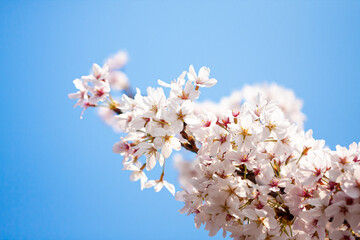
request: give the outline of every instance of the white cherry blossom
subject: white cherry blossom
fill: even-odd
[[[164,187],[178,200],[185,203],[180,212],[193,215],[196,228],[203,226],[210,236],[214,236],[221,230],[224,237],[228,235],[234,239],[356,239],[360,232],[360,144],[354,143],[347,147],[337,146],[335,150],[328,149],[324,140],[314,139],[312,130],[303,131],[303,123],[306,117],[301,113],[302,101],[296,98],[292,91],[273,84],[265,85],[245,86],[242,90],[234,92],[231,96],[221,99],[219,103],[207,102],[200,103],[196,101],[200,95],[199,87],[213,87],[218,81],[210,77],[210,70],[203,66],[197,74],[191,64],[188,72],[182,72],[178,78],[169,83],[158,80],[160,87],[155,88],[149,87],[143,96],[138,88],[135,93],[131,92],[125,73],[121,70],[127,61],[121,53],[107,60],[103,68],[94,63],[92,74],[73,80],[77,92],[69,94],[69,98],[78,100],[75,106],[100,108],[105,121],[115,129],[122,132],[121,140],[113,145],[113,152],[122,156],[124,169],[130,171],[130,181],[140,181],[140,189],[153,187],[157,193]],[[164,180],[167,162],[174,160],[179,171],[179,180],[182,191],[175,193],[174,185]],[[163,169],[158,180],[149,179],[144,171],[152,171],[159,167]],[[112,95],[111,88],[122,91],[124,95],[119,99]],[[192,153],[185,155],[172,155],[173,151],[180,151],[182,148]],[[171,88],[168,97],[162,87]],[[184,156],[193,160],[184,162]]]
[[[162,179],[158,180],[149,180],[144,186],[145,188],[149,188],[154,187],[155,191],[158,192],[165,186],[165,187],[173,196],[175,193],[175,187],[173,185]]]
[[[215,79],[209,79],[210,69],[206,67],[202,67],[199,71],[198,76],[196,73],[192,64],[189,68],[188,76],[189,80],[193,82],[196,86],[201,87],[210,87],[214,86],[217,82],[217,80]]]

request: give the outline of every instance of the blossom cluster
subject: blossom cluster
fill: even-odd
[[[240,115],[228,124],[222,126],[220,136],[216,133],[220,128],[216,124],[202,146],[194,162],[176,161],[180,174],[180,182],[185,190],[177,194],[177,199],[186,203],[181,212],[194,215],[195,224],[198,228],[203,224],[211,237],[221,229],[225,237],[228,231],[233,239],[326,239],[354,239],[353,234],[360,231],[360,146],[354,142],[349,149],[338,146],[336,152],[324,147],[324,141],[314,139],[311,132],[296,131],[295,126],[281,116],[279,108],[270,109],[268,105],[262,109],[260,116],[253,114],[259,109],[244,104],[240,111]],[[232,118],[230,112],[227,117]]]
[[[92,68],[93,72],[87,76],[83,76],[79,79],[75,79],[73,82],[78,91],[75,93],[68,94],[69,98],[78,100],[74,107],[79,106],[83,108],[81,115],[81,119],[86,108],[102,106],[104,111],[100,110],[100,115],[111,125],[113,122],[112,115],[113,117],[113,110],[117,108],[117,102],[112,100],[110,93],[111,89],[123,91],[129,91],[128,76],[121,70],[125,65],[127,61],[127,54],[121,51],[107,60],[103,67],[101,67],[97,64],[93,64]],[[97,104],[105,101],[112,103],[107,106]]]
[[[79,91],[68,96],[79,101],[75,104],[84,108],[93,107],[100,107],[106,110],[105,118],[108,123],[125,134],[113,147],[113,151],[123,156],[124,169],[131,171],[130,180],[140,182],[141,189],[153,187],[158,192],[164,187],[174,195],[176,191],[174,185],[165,180],[165,163],[170,159],[173,152],[183,149],[192,153],[195,159],[191,162],[183,161],[181,155],[175,155],[175,163],[179,170],[179,180],[183,190],[176,193],[176,199],[184,202],[182,213],[193,214],[196,228],[204,225],[210,236],[214,236],[222,229],[224,238],[228,233],[232,239],[356,239],[360,231],[360,144],[353,143],[347,148],[337,146],[335,152],[325,146],[325,140],[314,140],[311,129],[306,132],[302,129],[305,117],[301,112],[302,102],[296,98],[292,91],[273,85],[247,86],[243,89],[222,100],[220,104],[196,102],[200,95],[200,88],[214,86],[218,81],[210,76],[210,68],[202,67],[197,73],[192,65],[170,84],[158,80],[160,87],[154,88],[149,87],[145,95],[137,88],[135,94],[130,93],[128,83],[117,89],[127,92],[118,100],[110,94],[110,87],[115,88],[112,78],[112,69],[124,67],[116,63],[120,57],[115,57],[108,60],[102,68],[94,63],[93,74],[73,81]],[[146,172],[154,169],[158,165],[162,170],[158,179],[149,180]],[[170,88],[167,97],[163,88]]]
[[[304,122],[306,118],[304,114],[301,110],[303,105],[302,101],[296,97],[293,91],[280,86],[274,83],[270,84],[271,85],[265,84],[249,85],[245,85],[242,89],[232,92],[230,96],[224,97],[217,103],[211,101],[207,101],[197,104],[197,108],[195,109],[198,113],[205,110],[207,111],[211,111],[215,113],[223,112],[224,108],[225,109],[236,111],[240,109],[242,103],[246,102],[252,104],[256,104],[259,93],[266,101],[271,101],[277,104],[281,109],[284,113],[287,119],[296,124],[301,129],[303,128]]]

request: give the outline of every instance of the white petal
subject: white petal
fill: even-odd
[[[325,211],[326,216],[329,217],[335,216],[335,215],[339,213],[339,206],[335,204],[328,206]]]
[[[93,70],[94,75],[100,74],[99,73],[101,70],[101,68],[98,64],[94,63],[92,68]]]
[[[198,77],[201,79],[206,79],[208,78],[210,73],[210,69],[206,67],[203,66],[199,71],[199,73]]]
[[[243,212],[245,216],[252,220],[257,220],[258,218],[254,210],[250,209],[244,209]]]
[[[165,161],[165,160],[162,154],[161,153],[157,153],[158,157],[158,159],[160,166],[164,166],[163,165]]]
[[[170,141],[171,141],[171,144],[172,148],[178,151],[181,149],[181,144],[179,140],[175,137],[172,137]]]
[[[158,82],[159,85],[165,87],[171,87],[171,84],[166,83],[159,79]]]
[[[129,177],[131,181],[138,181],[140,176],[138,171],[133,171],[130,175],[130,177]]]
[[[204,85],[206,87],[210,87],[214,86],[217,82],[217,80],[215,79],[210,79],[207,81],[206,82]]]
[[[190,65],[189,69],[189,73],[193,75],[195,77],[197,77],[195,70],[193,66],[194,65]]]
[[[155,180],[150,180],[144,184],[144,188],[150,188],[154,186],[155,186],[156,182]]]
[[[154,187],[155,192],[158,192],[163,188],[164,184],[162,180],[161,182],[157,182],[157,183]]]
[[[85,89],[83,83],[80,79],[77,79],[73,80],[73,82],[76,88],[80,90],[80,91],[84,91]]]
[[[168,158],[171,154],[172,153],[172,149],[170,145],[169,144],[165,144],[162,148],[161,153],[164,157],[165,159]]]
[[[164,180],[164,185],[169,191],[172,195],[175,195],[175,189],[174,185],[169,183],[165,181]]]
[[[150,154],[152,155],[148,155],[147,160],[146,170],[147,169],[149,171],[155,167],[156,163],[156,159],[154,154]]]

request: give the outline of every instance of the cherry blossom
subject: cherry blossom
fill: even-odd
[[[192,64],[189,68],[188,77],[190,81],[194,82],[195,85],[199,87],[210,87],[214,86],[217,82],[217,80],[215,79],[209,79],[210,69],[206,67],[202,67],[199,71],[198,75],[197,75],[193,66]]]
[[[69,94],[69,98],[78,100],[75,105],[86,109],[90,107],[99,108],[103,119],[117,131],[122,131],[120,141],[114,144],[113,152],[122,156],[124,170],[130,171],[130,181],[140,181],[140,189],[153,188],[157,192],[165,188],[178,200],[185,204],[179,212],[194,216],[195,227],[199,228],[203,225],[210,236],[215,236],[221,230],[224,237],[228,235],[234,239],[360,239],[360,143],[354,143],[347,147],[337,146],[335,150],[328,148],[324,140],[314,139],[312,130],[304,131],[302,126],[306,116],[301,112],[302,101],[296,98],[293,91],[281,87],[274,84],[247,86],[222,99],[219,104],[211,102],[196,102],[200,95],[200,87],[213,87],[218,81],[210,77],[210,69],[202,66],[197,74],[191,64],[188,72],[184,71],[174,80],[169,83],[158,79],[159,88],[148,87],[144,96],[138,89],[132,94],[126,74],[122,70],[127,60],[124,55],[119,53],[106,61],[102,67],[94,63],[92,74],[73,80],[77,92]],[[179,172],[179,180],[182,190],[177,192],[174,185],[164,180],[167,163],[173,160]],[[154,179],[148,179],[147,171],[156,171],[160,167],[161,175]],[[119,98],[112,96],[111,89],[122,91],[123,95]],[[171,88],[168,95],[163,88]],[[192,161],[184,161],[185,156]],[[186,151],[192,154],[179,154]]]

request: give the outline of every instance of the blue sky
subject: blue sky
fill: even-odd
[[[74,91],[72,79],[88,73],[93,62],[102,63],[107,56],[121,49],[128,50],[130,61],[126,69],[133,85],[143,90],[148,86],[156,86],[156,79],[168,81],[176,77],[192,63],[197,69],[204,65],[210,67],[212,76],[219,80],[217,87],[203,90],[201,99],[217,100],[246,84],[266,82],[274,82],[294,90],[297,96],[304,100],[304,111],[307,116],[306,129],[314,128],[314,137],[324,139],[332,149],[338,144],[347,146],[354,141],[360,142],[360,93],[360,1],[354,1],[136,1],[10,1],[2,0],[0,5],[0,75],[2,90],[0,97],[1,110],[0,147],[0,239],[208,239],[207,231],[194,229],[193,217],[178,214],[183,204],[175,201],[168,192],[154,193],[153,189],[140,191],[139,184],[128,181],[129,173],[121,170],[121,158],[111,152],[112,144],[120,138],[96,116],[95,112],[87,111],[83,120],[79,120],[80,110],[72,108],[74,102],[67,99],[67,94]],[[176,173],[169,164],[169,181],[176,181]]]

